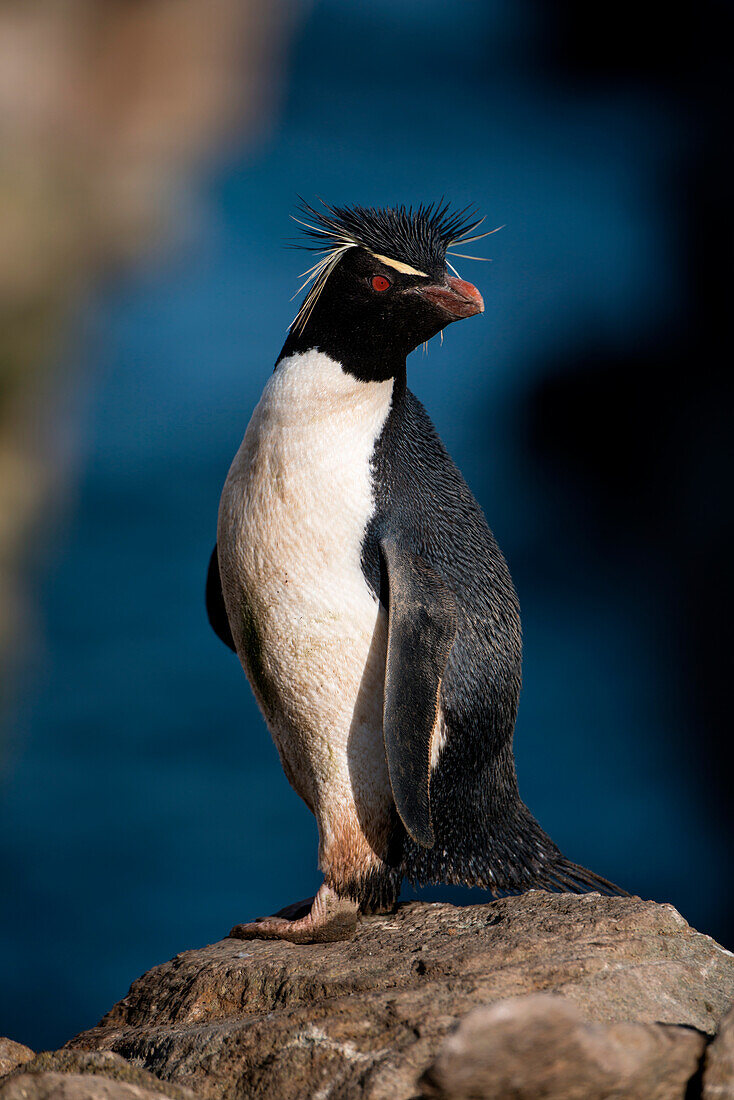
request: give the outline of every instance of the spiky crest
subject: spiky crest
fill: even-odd
[[[361,206],[335,207],[322,201],[323,210],[318,210],[301,199],[298,209],[302,217],[293,217],[303,228],[305,240],[295,246],[318,253],[321,258],[300,277],[306,279],[296,292],[294,298],[310,284],[310,288],[291,327],[295,333],[303,330],[330,275],[346,251],[354,247],[362,247],[384,262],[405,273],[434,278],[444,271],[452,247],[480,239],[490,233],[469,236],[483,221],[468,209],[452,212],[448,203],[442,202],[406,207],[366,208]]]

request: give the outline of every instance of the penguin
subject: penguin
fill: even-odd
[[[303,246],[319,253],[301,289],[309,287],[229,471],[220,500],[217,539],[207,576],[206,599],[211,626],[239,658],[279,753],[286,777],[317,819],[322,883],[315,897],[232,929],[241,938],[280,938],[298,943],[338,941],[354,935],[360,913],[389,912],[397,904],[402,882],[476,885],[496,895],[533,889],[625,894],[625,890],[564,857],[519,797],[512,743],[521,682],[521,628],[519,604],[507,565],[479,506],[420,402],[407,387],[406,356],[452,323],[484,312],[483,296],[450,263],[466,245],[489,234],[477,232],[483,220],[441,202],[415,207],[299,207]]]

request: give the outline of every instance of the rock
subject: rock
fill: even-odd
[[[546,993],[513,998],[473,1010],[444,1042],[437,1059],[422,1078],[423,1096],[443,1100],[503,1100],[507,1097],[520,1100],[601,1100],[614,1095],[615,1100],[684,1100],[688,1083],[697,1072],[706,1039],[691,1029],[667,1025],[633,1023],[589,1024],[580,1010],[564,998]]]
[[[734,1009],[732,1009],[723,1020],[718,1034],[707,1050],[704,1066],[702,1096],[704,1100],[734,1100]]]
[[[45,1073],[36,1075],[24,1074],[17,1076],[0,1088],[0,1096],[5,1100],[159,1100],[160,1093],[100,1076],[93,1076],[77,1074]]]
[[[0,1037],[0,1077],[10,1072],[19,1065],[29,1061],[34,1058],[34,1053],[30,1048],[7,1038]]]
[[[39,1054],[0,1082],[0,1100],[161,1100],[162,1096],[174,1100],[195,1100],[194,1094],[189,1090],[168,1082],[162,1081],[142,1068],[131,1065],[123,1058],[111,1052],[89,1052],[63,1050]]]
[[[98,1026],[71,1041],[69,1049],[113,1050],[166,1080],[190,1087],[201,1097],[243,1096],[284,1100],[313,1096],[395,1100],[417,1096],[419,1077],[434,1060],[444,1039],[473,1007],[538,992],[559,994],[590,1023],[682,1024],[711,1036],[734,998],[734,956],[688,926],[674,908],[630,898],[530,893],[476,906],[409,904],[392,915],[366,918],[352,942],[306,946],[278,942],[226,940],[195,951],[188,951],[141,977]],[[686,1060],[696,1036],[689,1043],[677,1036],[669,1043],[672,1058]],[[643,1030],[638,1042],[650,1052],[666,1032]]]

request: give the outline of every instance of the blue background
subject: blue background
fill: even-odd
[[[705,91],[683,35],[650,50],[615,24],[607,47],[584,39],[583,5],[421,0],[347,5],[324,0],[302,17],[288,64],[278,125],[256,148],[233,146],[201,188],[201,218],[178,251],[94,295],[82,321],[74,355],[84,363],[75,400],[79,453],[74,493],[32,556],[38,618],[36,647],[8,727],[1,782],[0,1032],[36,1047],[54,1047],[97,1020],[140,972],[182,950],[221,938],[236,923],[309,895],[319,883],[314,820],[288,786],[239,664],[207,627],[202,594],[221,485],[296,307],[289,300],[305,257],[284,247],[296,196],[376,205],[447,197],[460,206],[473,202],[500,231],[482,244],[493,263],[459,262],[460,274],[480,286],[487,313],[452,328],[409,362],[409,378],[483,507],[510,564],[523,607],[526,664],[515,748],[523,797],[566,854],[646,897],[673,902],[693,925],[724,940],[731,935],[728,808],[716,738],[727,671],[719,666],[719,575],[727,573],[717,357],[711,352],[718,314],[709,315],[701,243],[718,212],[709,186],[718,153],[700,129]],[[682,77],[679,52],[691,63]]]

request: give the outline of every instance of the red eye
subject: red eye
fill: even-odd
[[[374,290],[380,292],[384,292],[389,288],[391,284],[389,280],[383,276],[377,275],[372,278],[371,283]]]

